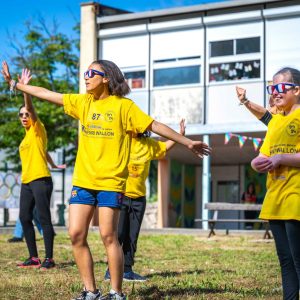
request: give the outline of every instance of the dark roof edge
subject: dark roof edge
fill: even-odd
[[[122,14],[113,16],[101,17],[97,17],[97,23],[100,24],[117,22],[149,18],[166,16],[176,14],[181,14],[190,13],[212,10],[242,6],[256,5],[261,4],[265,4],[277,2],[284,2],[281,0],[232,0],[230,1],[226,1],[217,3],[203,4],[188,6],[157,10],[153,11],[140,12],[136,13]]]

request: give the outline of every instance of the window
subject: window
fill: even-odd
[[[200,81],[200,65],[195,65],[197,66],[189,66],[179,67],[167,68],[155,69],[154,72],[153,86],[155,87],[175,85],[184,84],[188,84],[199,83]]]
[[[131,89],[134,89],[145,88],[145,71],[132,71],[128,72],[124,72],[124,76],[126,81]]]
[[[210,57],[215,57],[233,55],[238,54],[259,53],[260,51],[260,37],[253,37],[249,38],[246,38],[231,40],[220,41],[210,42]]]
[[[243,54],[260,52],[260,37],[255,37],[253,38],[236,39],[236,54]]]
[[[224,41],[210,42],[210,57],[224,56],[228,55],[232,55],[234,54],[233,41],[234,40],[226,40],[228,41]]]
[[[210,64],[209,71],[209,81],[211,82],[215,81],[238,80],[243,79],[260,78],[260,60],[253,60],[251,61],[245,61],[226,63],[214,64]]]

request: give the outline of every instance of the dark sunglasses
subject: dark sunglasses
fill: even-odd
[[[289,83],[279,83],[275,85],[269,85],[266,87],[269,95],[273,95],[273,94],[275,90],[279,93],[285,93],[295,87],[300,85]]]
[[[30,116],[29,113],[25,112],[27,113],[19,113],[19,117],[21,118],[25,116],[27,118],[31,117]]]
[[[88,78],[92,78],[96,75],[99,75],[104,77],[105,75],[105,73],[97,70],[91,69],[90,69],[85,72],[84,73],[84,79],[87,75]]]

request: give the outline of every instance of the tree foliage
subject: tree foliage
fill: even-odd
[[[15,49],[16,55],[8,59],[11,73],[13,78],[17,79],[17,74],[21,74],[22,68],[27,68],[31,70],[33,77],[30,84],[40,86],[61,93],[78,93],[78,77],[79,62],[78,53],[78,26],[73,28],[76,38],[72,38],[58,31],[57,23],[53,22],[51,30],[44,20],[40,19],[36,24],[26,23],[24,36],[22,38],[22,43],[17,42],[19,39],[14,36],[10,37],[11,43],[11,47]],[[48,152],[63,147],[67,147],[67,154],[69,161],[74,159],[74,152],[77,142],[77,121],[64,114],[63,108],[44,101],[39,101],[33,97],[33,103],[39,117],[44,124],[46,128],[48,136]],[[0,98],[0,109],[3,114],[0,120],[0,149],[5,150],[8,160],[18,165],[19,163],[18,147],[24,135],[24,130],[18,119],[18,114],[19,108],[23,103],[23,95],[19,92],[15,95],[10,95],[8,89],[7,84],[2,82],[0,86],[1,91]]]

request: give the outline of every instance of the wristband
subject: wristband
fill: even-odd
[[[251,101],[249,99],[245,97],[242,101],[240,101],[239,105],[244,105],[249,102]]]

